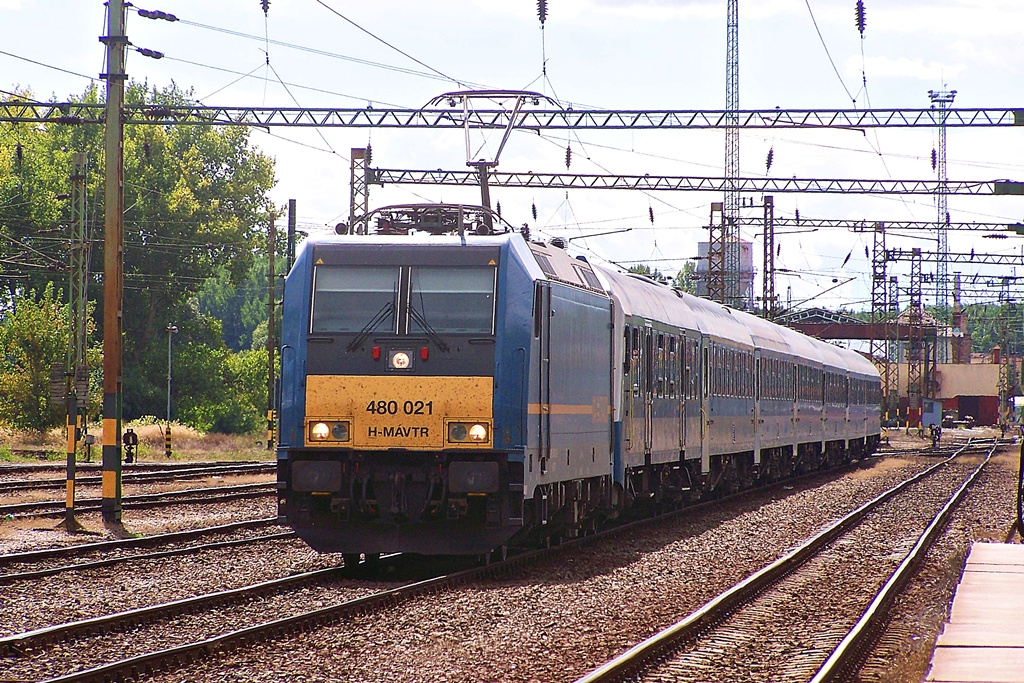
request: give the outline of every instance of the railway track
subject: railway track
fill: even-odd
[[[173,670],[219,651],[283,637],[360,615],[391,609],[419,597],[479,581],[486,577],[511,573],[523,567],[541,562],[555,554],[651,524],[657,520],[643,520],[563,543],[559,546],[520,554],[503,561],[413,581],[389,590],[377,591],[361,588],[362,584],[335,583],[346,576],[335,570],[310,574],[306,577],[238,589],[223,595],[198,596],[195,600],[145,608],[128,613],[60,625],[18,635],[0,642],[0,653],[13,658],[20,652],[27,656],[40,657],[47,671],[69,670],[56,665],[51,659],[70,658],[69,652],[93,651],[92,645],[84,648],[78,634],[98,629],[108,632],[132,628],[132,642],[136,642],[136,631],[145,620],[146,633],[162,628],[154,619],[162,620],[176,613],[174,635],[141,638],[164,646],[145,651],[119,649],[112,661],[90,661],[77,665],[91,667],[83,671],[69,672],[53,681],[100,681],[137,678],[142,674]],[[305,591],[314,591],[313,602],[327,603],[324,607],[303,611],[269,602],[282,600],[300,587]],[[181,627],[179,619],[184,610],[191,619],[201,620],[211,605],[216,605],[222,629]],[[268,622],[249,616],[225,616],[225,609],[245,611],[255,600],[260,603],[262,615],[278,613],[288,615]],[[330,586],[329,595],[352,593],[349,597],[333,604],[322,599],[325,581]],[[684,509],[667,516],[691,514],[724,501],[718,500]],[[181,640],[176,634],[203,635],[190,642]],[[391,562],[396,567],[402,558],[384,558],[380,563]],[[240,623],[249,625],[231,630],[223,628],[224,624],[235,626]],[[248,591],[269,591],[257,599]],[[48,654],[55,646],[60,652]]]
[[[269,461],[146,461],[123,465],[123,470],[154,472],[162,471],[173,472],[178,470],[207,468],[214,469],[223,467],[246,466],[262,466],[275,467],[276,463]],[[54,460],[42,462],[0,463],[0,479],[21,474],[48,472],[62,472],[66,470],[66,453],[53,453]],[[76,468],[79,472],[88,471],[101,471],[101,463],[94,461],[77,461]],[[23,454],[15,450],[16,455]]]
[[[276,471],[276,463],[248,463],[239,465],[223,464],[211,466],[165,469],[157,469],[139,472],[129,471],[122,474],[122,481],[126,483],[150,483],[193,479],[214,476],[221,476],[259,474],[268,474]],[[66,478],[57,479],[28,479],[0,481],[0,495],[23,490],[47,490],[62,489],[66,487]],[[76,486],[81,487],[101,484],[101,476],[94,475],[76,477]]]
[[[857,662],[899,591],[923,559],[925,553],[942,530],[950,514],[1000,445],[998,441],[987,444],[987,456],[977,468],[953,462],[970,449],[966,447],[876,497],[783,557],[724,592],[681,621],[642,642],[582,678],[576,683],[604,683],[627,680],[678,681],[739,678],[755,680],[824,682],[841,679]],[[891,576],[877,566],[901,557]],[[881,589],[874,595],[865,595],[865,585]],[[927,500],[927,510],[921,510],[915,495]],[[863,556],[867,547],[872,556]]]
[[[276,491],[276,482],[267,482],[229,486],[207,487],[157,493],[126,496],[122,497],[122,507],[128,509],[138,509],[171,505],[213,503],[239,499],[270,495]],[[0,516],[9,515],[16,517],[41,517],[60,516],[65,514],[65,500],[56,500],[0,505]],[[76,503],[75,512],[81,513],[101,510],[102,499],[98,498],[79,499]]]
[[[45,577],[60,573],[110,566],[124,562],[197,553],[209,549],[222,548],[293,537],[295,532],[287,531],[194,544],[190,542],[205,537],[229,537],[241,533],[278,524],[277,518],[263,518],[196,529],[165,533],[142,537],[103,541],[0,555],[0,584]],[[74,563],[68,560],[84,556],[102,556],[95,559],[85,559]],[[138,548],[145,552],[130,552]]]
[[[377,585],[360,582],[335,569],[282,583],[270,582],[256,590],[270,591],[259,598],[246,595],[250,587],[230,591],[225,595],[197,596],[196,601],[173,605],[145,607],[121,618],[111,614],[100,618],[100,622],[63,624],[13,636],[5,659],[20,672],[24,666],[53,675],[66,672],[55,681],[97,681],[135,679],[147,674],[180,669],[192,662],[235,647],[246,648],[263,641],[274,640],[352,618],[389,610],[422,596],[477,582],[486,577],[508,574],[551,558],[555,554],[651,524],[650,519],[567,542],[558,547],[525,553],[493,564],[410,582],[385,591],[376,590]],[[131,637],[98,639],[83,646],[81,631],[103,627],[107,633],[130,629]],[[684,509],[669,516],[693,514],[722,500]],[[301,609],[289,600],[301,594]],[[267,622],[266,614],[285,615]],[[167,615],[177,612],[178,616],[159,616],[162,609]],[[173,619],[174,627],[167,627],[167,619]],[[309,603],[323,605],[310,610]]]

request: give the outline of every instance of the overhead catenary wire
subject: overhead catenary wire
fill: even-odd
[[[329,5],[323,0],[315,0],[315,2],[375,40],[381,43],[423,67],[447,80],[457,84],[461,87],[465,87],[465,83],[459,79],[454,78],[423,62],[397,47],[358,24]]]

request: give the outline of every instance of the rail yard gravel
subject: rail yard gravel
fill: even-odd
[[[966,556],[972,542],[1003,542],[1009,537],[1016,520],[1016,492],[1019,456],[1015,448],[996,456],[960,506],[954,513],[943,535],[929,552],[923,565],[901,594],[888,619],[888,626],[865,661],[856,680],[862,683],[917,683],[923,680],[927,672],[935,640],[948,616],[954,591],[961,575]],[[1013,541],[1020,543],[1020,535],[1012,535]]]
[[[142,535],[148,535],[188,529],[194,529],[247,520],[273,517],[277,515],[276,498],[272,492],[265,496],[221,502],[197,504],[184,501],[180,504],[171,506],[124,510],[122,524],[104,524],[99,512],[87,512],[76,516],[88,533],[70,534],[63,529],[62,521],[51,518],[21,518],[0,523],[0,554],[11,553]]]
[[[307,634],[231,652],[176,672],[155,677],[160,681],[274,681],[278,680],[363,681],[409,680],[424,681],[570,681],[663,627],[678,620],[753,571],[770,562],[834,518],[850,510],[935,459],[889,457],[876,462],[873,467],[765,492],[578,550],[572,550],[506,578],[418,599],[382,614],[364,616]]]
[[[341,556],[316,553],[293,537],[231,548],[210,549],[184,556],[143,560],[81,571],[71,571],[49,577],[43,580],[16,581],[0,587],[0,602],[5,606],[0,619],[0,637],[64,622],[68,622],[227,589],[341,564]]]

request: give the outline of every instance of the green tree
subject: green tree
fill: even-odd
[[[273,161],[250,146],[247,127],[138,125],[125,127],[124,154],[124,295],[122,308],[123,350],[123,418],[163,413],[166,397],[166,325],[175,323],[199,356],[206,355],[225,365],[229,362],[220,327],[199,311],[198,294],[208,279],[221,276],[224,289],[244,284],[265,247],[266,217],[272,207],[266,195],[275,183]],[[0,124],[0,317],[15,311],[30,290],[43,291],[48,282],[63,282],[70,207],[62,196],[70,191],[71,154],[85,151],[90,158],[87,180],[91,234],[102,234],[102,126]],[[126,89],[126,102],[174,106],[192,103],[192,94],[173,85],[160,89],[133,82]],[[92,277],[89,295],[103,318],[102,279]],[[102,272],[102,248],[92,249],[91,272]],[[197,362],[195,371],[223,377],[225,370]],[[100,102],[95,88],[72,100]],[[175,381],[188,382],[191,365],[185,364]],[[235,326],[233,344],[245,344],[244,331]]]
[[[692,294],[696,294],[697,280],[696,266],[695,262],[687,260],[684,265],[677,273],[672,283],[673,287],[682,291]]]
[[[58,407],[51,408],[48,403],[50,365],[64,362],[68,341],[67,306],[61,300],[61,291],[49,284],[38,296],[34,290],[18,300],[18,306],[0,319],[0,410],[0,421],[18,429],[42,431],[61,423],[61,413]]]
[[[237,351],[253,348],[253,333],[262,322],[265,329],[268,309],[267,259],[262,257],[257,259],[242,282],[236,285],[232,283],[230,272],[222,268],[216,277],[207,281],[198,295],[198,308],[201,313],[208,314],[220,320],[222,324],[224,343],[232,350]],[[264,329],[264,345],[266,333]]]
[[[649,265],[643,264],[635,264],[629,268],[627,272],[644,276],[652,279],[658,282],[666,282],[669,278],[659,270],[655,268],[652,269]]]

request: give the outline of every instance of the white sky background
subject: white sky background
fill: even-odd
[[[722,110],[725,106],[726,0],[549,0],[545,32],[547,80],[541,78],[542,40],[535,0],[321,0],[273,0],[266,18],[258,0],[143,0],[136,7],[174,13],[182,22],[151,21],[128,12],[127,34],[134,45],[164,52],[159,62],[128,51],[128,77],[162,87],[174,81],[207,105],[289,107],[424,106],[434,95],[462,88],[431,70],[480,87],[538,90],[576,108]],[[1024,3],[1019,0],[866,0],[867,26],[863,42],[854,24],[855,0],[740,0],[740,108],[928,108],[928,90],[957,89],[954,107],[1024,107]],[[503,216],[515,225],[529,221],[536,237],[569,236],[632,227],[631,232],[571,241],[572,249],[596,262],[640,260],[673,274],[706,238],[710,205],[721,194],[684,192],[578,191],[492,188],[492,201],[501,201]],[[300,230],[327,231],[348,215],[349,150],[372,141],[374,167],[465,170],[465,148],[461,130],[276,129],[252,132],[251,142],[277,160],[276,203],[297,199]],[[94,78],[104,69],[105,6],[101,0],[0,0],[0,89],[30,88],[37,98],[63,100],[87,87],[90,80],[25,61],[30,60]],[[771,177],[934,180],[930,157],[939,137],[933,129],[750,130],[740,133],[741,173],[764,178],[766,154],[775,149]],[[563,172],[566,143],[573,148],[572,173],[722,176],[724,131],[577,131],[513,134],[501,156],[500,171]],[[808,305],[870,307],[870,234],[826,230],[777,236],[781,249],[775,265],[800,275],[778,277],[776,288],[784,303],[790,285],[794,302],[816,296]],[[1024,179],[1024,129],[950,128],[947,134],[948,177],[952,180]],[[936,220],[932,197],[804,194],[775,194],[776,216],[862,220]],[[951,221],[1018,222],[1024,220],[1023,197],[949,196]],[[433,200],[479,202],[476,188],[373,186],[370,206]],[[987,239],[973,232],[950,234],[950,251],[1024,254],[1023,238]],[[934,233],[917,232],[906,237],[889,236],[889,247],[936,249]],[[950,264],[948,272],[982,273],[981,281],[1013,270]],[[492,155],[502,133],[473,137],[482,157]],[[428,66],[420,65],[345,21],[328,7]],[[760,261],[759,228],[743,228]],[[270,43],[268,68],[265,38],[317,50],[318,54]],[[894,268],[903,286],[909,284],[909,263]],[[761,215],[761,195],[743,195],[757,205],[750,215]],[[853,277],[851,282],[822,295],[833,283]],[[351,59],[398,67],[401,71],[360,63]]]

